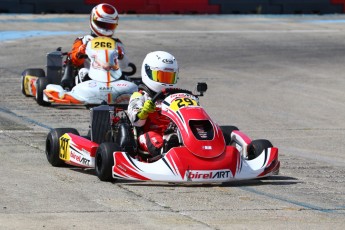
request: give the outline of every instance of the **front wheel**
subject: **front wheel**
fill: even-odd
[[[47,78],[45,77],[41,77],[37,79],[36,84],[36,100],[39,105],[44,106],[48,106],[51,104],[48,102],[44,101],[44,91],[49,83]]]
[[[266,149],[273,147],[272,143],[269,141],[264,139],[260,139],[258,140],[254,140],[249,144],[247,148],[248,158],[249,160],[254,159],[257,157]]]
[[[112,167],[114,166],[114,162],[113,153],[116,151],[121,151],[121,149],[118,144],[109,142],[106,142],[101,144],[98,148],[96,152],[95,163],[95,171],[98,178],[102,181],[112,181],[114,180],[112,176]]]
[[[59,158],[60,147],[60,143],[59,138],[66,133],[72,133],[78,135],[79,135],[79,133],[76,129],[70,128],[58,128],[50,131],[47,136],[46,141],[46,149],[45,151],[48,162],[53,166],[56,167],[64,165],[64,161]]]

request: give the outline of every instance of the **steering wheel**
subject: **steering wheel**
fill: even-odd
[[[153,95],[152,102],[154,103],[159,99],[163,99],[172,94],[181,93],[185,93],[193,95],[193,93],[191,91],[183,89],[177,88],[167,88],[165,89],[164,89],[159,92],[154,96]]]
[[[131,76],[135,74],[137,69],[134,63],[129,63],[128,66],[129,67],[133,70],[129,71],[123,71],[121,72],[127,76]]]

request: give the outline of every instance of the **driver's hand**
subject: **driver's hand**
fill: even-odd
[[[146,100],[143,106],[142,110],[143,110],[148,113],[153,113],[155,111],[155,107],[156,107],[154,103],[153,104],[152,100]]]
[[[155,111],[155,107],[156,107],[154,103],[153,104],[152,100],[146,100],[141,110],[137,115],[139,119],[143,120],[147,118],[149,113],[153,113]]]

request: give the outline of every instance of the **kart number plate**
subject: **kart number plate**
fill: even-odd
[[[106,37],[98,37],[91,40],[91,48],[97,50],[114,50],[115,48],[115,41],[113,39]]]
[[[197,106],[198,104],[199,103],[195,100],[191,98],[187,97],[182,97],[184,98],[177,98],[170,104],[170,108],[175,111],[176,111],[183,107],[190,106]]]
[[[59,141],[60,147],[59,155],[60,159],[67,161],[70,159],[70,155],[69,148],[70,136],[69,138],[68,134],[64,134],[64,135],[60,137]]]
[[[37,82],[38,77],[29,75],[25,75],[27,76],[24,76],[24,84],[23,82],[24,88],[26,95],[30,95],[32,90],[30,90],[34,87],[36,80]]]

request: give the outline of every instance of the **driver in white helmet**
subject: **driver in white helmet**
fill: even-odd
[[[163,144],[163,134],[167,129],[170,122],[169,118],[160,114],[161,104],[159,101],[154,104],[151,99],[158,92],[166,88],[174,88],[178,79],[178,73],[179,69],[178,64],[174,56],[164,51],[156,51],[147,54],[142,64],[141,72],[143,84],[139,86],[139,92],[133,93],[130,99],[128,110],[129,118],[134,126],[141,127],[143,132],[139,137],[139,145],[140,149],[147,152],[151,158],[159,156],[161,155]]]
[[[79,76],[83,79],[77,79],[80,81],[88,80],[88,68],[84,68],[85,57],[85,53],[87,42],[98,36],[112,37],[116,28],[117,28],[119,19],[117,10],[112,5],[108,4],[99,4],[92,9],[90,16],[90,24],[91,34],[79,37],[75,40],[71,50],[68,54],[65,71],[61,81],[61,86],[69,91],[74,86],[75,80],[75,76],[80,72]],[[126,57],[123,43],[117,38],[112,38],[117,42],[118,50],[118,57],[121,70],[128,66],[128,58]]]

